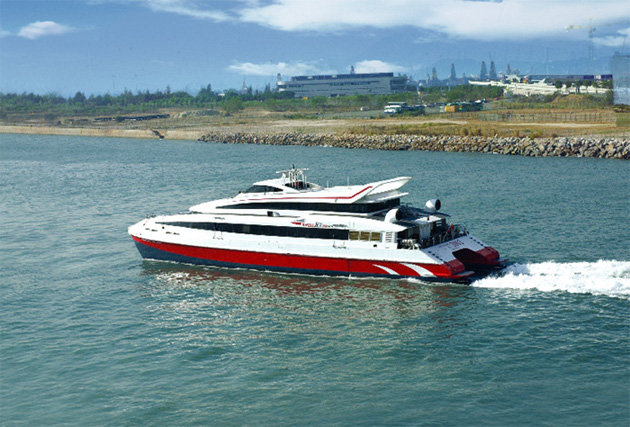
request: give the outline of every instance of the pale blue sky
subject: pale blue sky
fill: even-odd
[[[134,0],[0,0],[0,92],[57,93],[67,97],[80,90],[88,95],[164,89],[185,90],[194,93],[209,84],[216,90],[241,87],[243,83],[263,90],[266,83],[274,84],[277,72],[286,77],[308,74],[347,73],[352,65],[359,72],[392,71],[423,79],[435,66],[441,78],[447,77],[453,62],[458,74],[478,74],[482,62],[494,60],[499,71],[508,64],[524,73],[588,73],[591,66],[596,74],[610,72],[609,59],[615,51],[628,51],[630,46],[630,7],[627,0],[513,0],[491,1],[440,0]],[[589,27],[594,28],[592,43],[595,61],[588,63]]]

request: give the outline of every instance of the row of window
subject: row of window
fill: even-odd
[[[333,82],[322,82],[302,84],[294,84],[292,83],[286,84],[283,86],[290,89],[295,88],[305,88],[303,87],[312,88],[320,87],[347,86],[357,86],[376,85],[380,85],[384,86],[388,83],[386,82],[375,80],[371,80],[369,81],[365,81],[351,82],[347,81]]]
[[[392,208],[400,205],[400,198],[378,203],[361,203],[349,204],[297,202],[293,203],[281,202],[273,202],[247,203],[221,206],[220,209],[254,209],[277,210],[296,210],[301,211],[305,210],[314,211],[340,212],[361,213],[366,214]]]
[[[303,76],[296,76],[291,78],[291,81],[312,80],[320,80],[345,79],[350,79],[373,78],[381,78],[394,77],[394,73],[390,72],[384,73],[371,73],[349,74],[327,75]]]
[[[370,241],[381,242],[381,232],[359,231],[349,231],[349,239],[352,240],[366,241]]]
[[[245,193],[258,193],[277,192],[281,192],[282,190],[276,187],[264,185],[254,185],[242,192]]]
[[[157,224],[195,229],[246,234],[285,237],[324,239],[348,240],[349,231],[341,229],[326,229],[303,227],[277,226],[250,224],[218,223],[209,222],[161,222]]]

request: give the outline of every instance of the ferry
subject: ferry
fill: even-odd
[[[128,231],[142,256],[147,259],[216,266],[322,275],[362,277],[412,278],[424,280],[467,282],[475,275],[503,267],[506,261],[496,250],[468,232],[464,226],[448,223],[449,215],[440,212],[441,202],[437,199],[430,200],[421,209],[400,202],[407,194],[400,189],[412,178],[400,177],[359,185],[346,185],[325,188],[306,180],[305,169],[293,168],[278,172],[278,177],[257,182],[237,195],[192,206],[186,213],[149,217],[129,227]]]

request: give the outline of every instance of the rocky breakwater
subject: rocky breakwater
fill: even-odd
[[[413,150],[467,152],[476,152],[539,157],[553,156],[564,157],[592,157],[630,160],[630,139],[618,137],[568,137],[540,138],[457,136],[397,135],[328,134],[289,133],[271,134],[212,132],[202,136],[198,141],[240,144],[327,146],[346,148],[357,148],[381,150]]]

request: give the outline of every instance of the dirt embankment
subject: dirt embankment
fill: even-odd
[[[226,117],[200,117],[181,114],[171,114],[169,119],[127,123],[94,124],[86,119],[69,120],[52,125],[40,122],[34,123],[0,124],[0,133],[90,136],[155,139],[194,140],[235,143],[287,145],[312,145],[387,150],[462,151],[531,156],[567,156],[630,159],[630,140],[625,127],[620,127],[614,123],[516,123],[482,122],[471,116],[400,118],[339,118],[289,119],[281,115],[242,115]],[[601,136],[610,134],[615,129],[620,130],[611,136]]]
[[[181,139],[196,140],[204,134],[204,130],[200,129],[196,130],[180,130],[182,129],[170,130],[136,129],[102,128],[80,128],[49,126],[24,126],[0,125],[0,133],[32,134],[47,135],[93,136],[98,137],[137,138],[151,139],[156,138]]]

